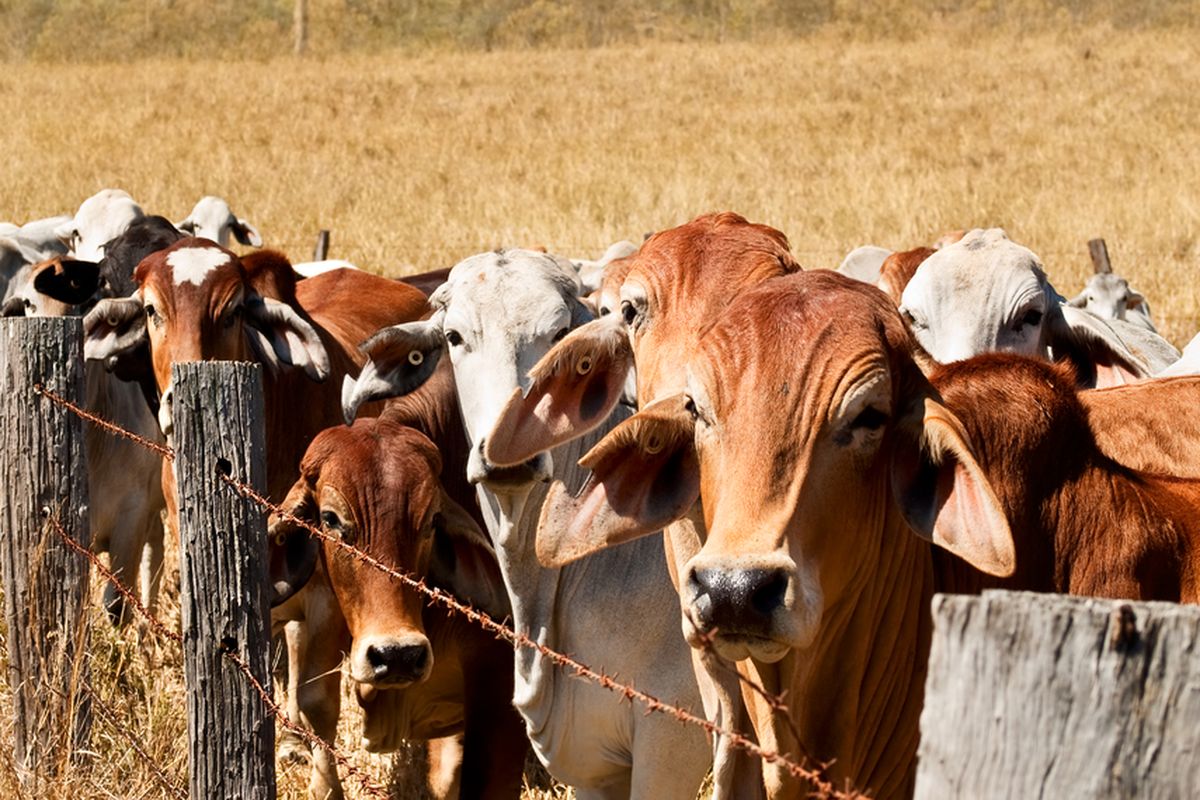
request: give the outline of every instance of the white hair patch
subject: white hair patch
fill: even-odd
[[[200,286],[212,270],[229,262],[229,254],[215,248],[184,248],[171,252],[166,259],[166,263],[173,268],[173,275],[176,285],[190,283],[196,286]]]

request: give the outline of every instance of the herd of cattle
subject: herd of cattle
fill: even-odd
[[[882,798],[912,795],[933,593],[1003,588],[1183,602],[1200,600],[1200,390],[1196,346],[1181,354],[1155,332],[1144,298],[1111,274],[1069,301],[1053,288],[1037,256],[996,229],[959,232],[912,251],[854,250],[838,270],[801,270],[783,233],[732,213],[710,214],[583,262],[520,248],[473,255],[450,269],[393,281],[338,263],[295,264],[269,249],[234,255],[228,240],[259,248],[261,234],[220,199],[206,196],[181,223],[145,214],[126,193],[109,189],[84,202],[75,215],[0,228],[5,314],[84,314],[87,405],[136,433],[171,441],[171,364],[210,358],[264,363],[269,496],[289,511],[386,563],[442,586],[536,640],[784,753],[826,765],[827,778]],[[268,530],[273,627],[287,640],[287,713],[328,740],[336,735],[343,665],[363,714],[363,745],[374,752],[395,749],[402,739],[437,740],[430,781],[440,795],[517,798],[527,747],[581,798],[692,798],[711,769],[715,798],[804,797],[811,788],[719,738],[630,704],[557,670],[539,651],[512,648],[278,516]],[[177,530],[172,468],[134,444],[88,430],[92,538],[152,608],[162,567],[164,531]],[[341,797],[336,765],[323,750],[311,753],[313,797]],[[751,683],[787,699],[786,719]],[[105,599],[116,623],[127,614],[115,592]]]

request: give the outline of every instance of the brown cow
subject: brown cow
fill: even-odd
[[[641,405],[685,388],[684,366],[706,322],[714,318],[740,292],[764,280],[799,270],[783,233],[765,225],[751,223],[733,212],[703,215],[683,225],[651,235],[634,255],[608,266],[601,289],[600,307],[613,312],[568,334],[530,373],[534,381],[523,400],[515,397],[489,437],[486,457],[498,464],[522,463],[535,454],[585,434],[607,419],[617,401],[635,394]],[[707,653],[693,653],[694,665],[708,715],[728,728],[745,729],[738,682],[727,666],[711,662]],[[718,741],[714,762],[714,797],[748,798],[761,793],[758,762]],[[695,514],[668,527],[664,540],[670,574],[677,587],[680,570],[703,542],[703,524]],[[636,363],[636,390],[627,386]]]
[[[513,689],[513,648],[462,616],[423,603],[424,598],[377,569],[352,558],[328,542],[317,544],[302,527],[281,518],[273,518],[270,533],[279,550],[302,553],[289,559],[273,561],[273,582],[294,592],[307,577],[333,596],[319,630],[307,631],[321,646],[311,649],[303,664],[302,687],[314,682],[327,690],[301,704],[315,732],[330,742],[335,737],[340,703],[338,666],[346,652],[356,697],[364,712],[363,741],[371,752],[395,750],[403,739],[431,739],[463,734],[460,797],[518,798],[527,743],[521,720],[510,701]],[[491,612],[503,614],[505,597],[493,551],[475,522],[441,487],[442,460],[435,445],[420,432],[386,418],[358,420],[352,427],[330,428],[317,435],[301,463],[301,475],[283,505],[290,513],[333,534],[390,567],[430,581]],[[328,761],[314,762],[310,792],[314,797],[341,796],[337,772]]]
[[[879,278],[876,285],[899,306],[904,289],[912,278],[920,264],[937,250],[931,248],[920,247],[909,251],[894,252],[886,258],[880,268]]]
[[[881,798],[911,794],[930,620],[926,611],[931,593],[949,587],[973,591],[986,584],[1148,598],[1195,600],[1200,482],[1133,472],[1101,452],[1068,368],[1014,356],[990,355],[940,369],[927,381],[912,354],[920,351],[893,305],[878,291],[833,273],[812,273],[775,280],[742,294],[707,331],[689,365],[688,391],[647,407],[612,432],[582,460],[595,474],[577,498],[555,487],[543,510],[538,549],[546,563],[559,563],[657,527],[701,498],[709,537],[681,580],[685,631],[695,646],[709,639],[774,692],[786,691],[800,742],[753,696],[747,695],[761,740],[832,763],[827,773]],[[768,765],[765,778],[773,796],[796,797],[807,791]],[[1014,543],[1008,519],[1021,531]],[[980,574],[951,553],[995,577]],[[934,549],[911,531],[942,546]]]

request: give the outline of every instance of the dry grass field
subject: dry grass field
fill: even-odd
[[[805,266],[833,266],[857,244],[916,247],[953,228],[1000,225],[1041,255],[1058,290],[1074,294],[1090,270],[1085,240],[1106,236],[1115,267],[1148,297],[1163,334],[1181,347],[1200,326],[1196,271],[1200,253],[1200,69],[1194,33],[1086,29],[1035,36],[933,33],[903,41],[854,41],[829,32],[788,44],[660,45],[652,47],[413,55],[356,55],[305,61],[149,61],[116,65],[8,64],[0,76],[7,121],[0,129],[0,219],[25,220],[69,211],[103,186],[124,187],[150,211],[181,219],[200,195],[217,193],[258,226],[267,242],[300,261],[309,257],[317,229],[332,229],[332,255],[390,275],[445,266],[480,250],[509,245],[541,245],[572,256],[596,256],[612,241],[675,225],[705,211],[732,209],[785,230]],[[175,781],[186,773],[180,655],[173,645],[110,630],[97,616],[92,645],[96,689]],[[98,720],[91,765],[37,796],[160,797],[165,791],[126,741]],[[0,796],[22,795],[6,755],[0,758]],[[301,797],[304,774],[295,770],[281,774],[281,797]],[[360,757],[376,775],[392,780],[393,759]],[[339,742],[353,748],[359,738],[347,721]],[[168,597],[166,617],[177,624],[177,601]]]

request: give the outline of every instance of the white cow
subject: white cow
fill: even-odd
[[[294,271],[305,278],[308,278],[338,269],[360,269],[359,267],[350,262],[339,259],[325,259],[327,260],[294,263],[292,266]]]
[[[371,359],[356,382],[347,382],[344,400],[349,419],[362,401],[413,390],[425,363],[449,351],[470,446],[467,477],[475,483],[511,599],[515,628],[550,647],[618,675],[655,696],[700,711],[700,700],[688,647],[679,635],[677,601],[667,570],[661,535],[612,549],[561,568],[542,568],[534,551],[538,520],[549,479],[561,480],[573,488],[581,487],[587,473],[576,464],[580,456],[627,414],[620,410],[595,432],[514,467],[496,468],[482,454],[499,414],[516,390],[530,385],[529,370],[568,331],[592,318],[580,299],[576,275],[553,257],[531,251],[511,250],[474,256],[458,264],[429,301],[436,310],[432,319],[385,329],[364,346]],[[694,798],[712,759],[704,733],[615,698],[602,688],[570,678],[539,653],[520,648],[516,653],[514,704],[523,716],[536,754],[557,778],[575,787],[579,798]]]
[[[179,230],[191,235],[213,241],[228,248],[231,235],[240,243],[247,246],[261,247],[263,242],[258,230],[250,223],[234,215],[228,203],[222,198],[210,195],[200,199],[185,219],[175,224]]]
[[[1157,331],[1152,321],[1148,304],[1143,296],[1130,288],[1127,280],[1109,272],[1095,273],[1089,280],[1083,291],[1067,302],[1073,307],[1082,308],[1103,319],[1116,320],[1125,320],[1151,331]]]
[[[105,189],[83,201],[73,218],[56,227],[55,234],[68,247],[68,255],[80,260],[98,262],[104,257],[104,245],[125,231],[131,222],[144,216],[142,209],[125,191],[117,189]]]
[[[578,273],[582,289],[582,293],[586,295],[596,291],[600,288],[605,269],[609,263],[618,259],[627,257],[637,252],[639,246],[626,240],[622,240],[611,244],[597,260],[579,259],[571,259],[570,262]]]
[[[880,269],[883,263],[893,251],[882,247],[871,245],[863,245],[849,252],[837,268],[837,272],[867,283],[876,284],[880,276]]]
[[[930,256],[921,265],[903,292],[900,309],[923,347],[937,361],[945,363],[962,360],[987,351],[1004,351],[1057,360],[1068,357],[1080,371],[1080,380],[1087,385],[1113,385],[1154,375],[1179,358],[1177,350],[1154,332],[1121,320],[1104,320],[1067,304],[1047,279],[1039,259],[1032,251],[1010,240],[1002,229],[975,230]]]

